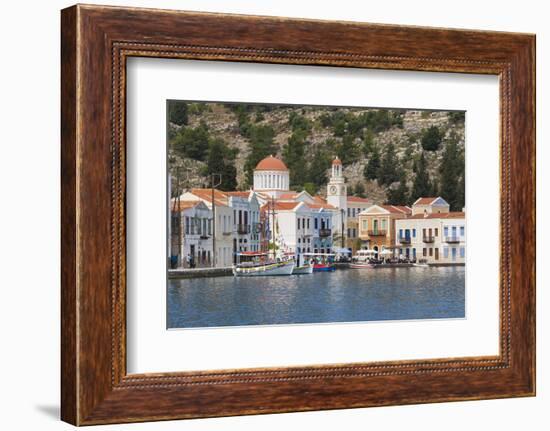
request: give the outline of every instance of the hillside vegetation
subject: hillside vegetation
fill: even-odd
[[[440,195],[450,203],[453,210],[461,210],[464,206],[464,112],[361,108],[248,104],[194,103],[171,101],[168,110],[169,168],[172,175],[172,193],[187,187],[209,186],[212,173],[221,174],[220,190],[246,190],[252,186],[252,171],[260,160],[271,154],[281,158],[289,168],[292,189],[324,194],[330,173],[331,160],[336,155],[342,160],[350,194],[369,198],[377,203],[410,204],[418,197]]]

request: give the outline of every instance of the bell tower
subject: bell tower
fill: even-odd
[[[331,176],[327,188],[327,203],[339,209],[338,214],[335,218],[335,223],[333,227],[334,231],[342,233],[342,218],[343,216],[344,234],[346,233],[347,223],[347,191],[345,181],[343,174],[343,168],[341,160],[336,156],[332,162]]]

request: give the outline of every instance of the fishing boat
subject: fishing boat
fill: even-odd
[[[330,272],[335,271],[334,258],[336,254],[330,253],[303,253],[304,257],[308,257],[313,264],[313,272]]]
[[[375,267],[375,264],[371,263],[371,259],[375,256],[376,252],[375,250],[367,249],[357,250],[356,254],[352,258],[352,260],[349,266],[352,269],[371,269]]]
[[[313,273],[313,270],[314,266],[312,262],[306,259],[304,262],[301,262],[301,255],[296,256],[296,264],[293,270],[292,274],[296,275],[311,274]]]
[[[291,259],[270,259],[269,254],[260,252],[242,252],[237,253],[238,263],[232,267],[234,276],[268,276],[291,275],[293,272],[295,265],[294,261]]]
[[[291,275],[296,265],[294,259],[288,253],[284,253],[280,243],[279,245],[275,235],[276,227],[276,223],[274,207],[274,200],[272,199],[266,219],[265,229],[260,232],[262,236],[268,237],[267,251],[242,251],[236,253],[236,263],[232,268],[233,276],[276,276]]]

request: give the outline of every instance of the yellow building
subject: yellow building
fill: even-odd
[[[395,220],[407,218],[412,212],[410,207],[389,205],[372,205],[358,215],[359,231],[359,237],[369,248],[379,252],[385,249],[389,249],[393,250],[396,246],[395,241]]]

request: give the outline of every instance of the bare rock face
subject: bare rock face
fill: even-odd
[[[413,161],[422,151],[428,163],[430,173],[433,177],[437,176],[446,141],[451,136],[458,141],[459,148],[464,149],[465,130],[463,121],[452,120],[450,111],[401,110],[402,116],[402,125],[395,125],[388,129],[373,134],[373,141],[382,156],[390,142],[394,147],[399,163],[399,168],[404,170],[409,187],[414,179]],[[296,112],[310,121],[311,128],[307,136],[306,158],[318,148],[323,148],[332,158],[331,148],[342,144],[342,138],[336,135],[333,127],[323,127],[321,116],[335,112],[335,108],[322,107],[277,106],[259,114],[253,112],[247,117],[252,125],[268,125],[274,129],[275,155],[282,158],[283,150],[287,144],[292,133],[289,117],[292,112]],[[227,145],[238,150],[235,162],[237,173],[238,188],[243,189],[246,185],[244,166],[250,151],[250,141],[241,133],[237,114],[227,104],[207,103],[205,109],[190,113],[187,127],[196,127],[203,123],[207,125],[211,138],[222,138]],[[375,202],[385,202],[388,187],[379,185],[377,181],[365,180],[364,170],[371,155],[364,148],[362,137],[355,140],[358,150],[356,159],[344,166],[344,172],[348,185],[348,189],[352,191],[361,183],[364,188],[366,196]],[[206,183],[206,179],[203,175],[204,163],[197,161],[183,158],[169,150],[170,164],[174,190],[176,180],[179,176],[179,184],[191,183],[200,185]],[[433,126],[437,127],[442,133],[444,138],[437,151],[423,151],[421,141],[423,132]],[[358,115],[378,109],[338,108],[342,112]],[[179,126],[171,125],[172,131],[177,132]],[[324,186],[318,192],[324,193]]]

